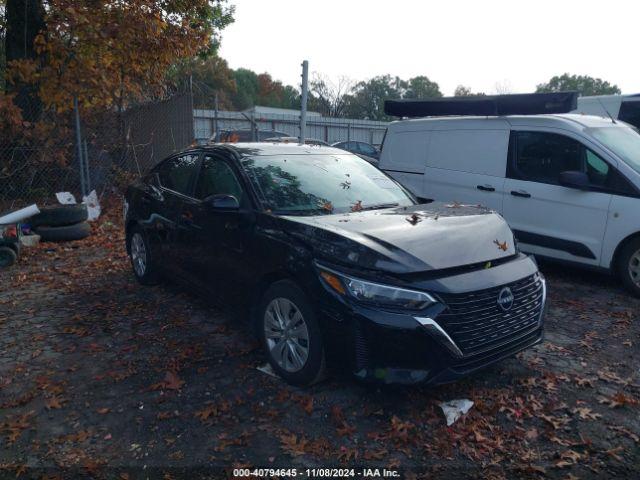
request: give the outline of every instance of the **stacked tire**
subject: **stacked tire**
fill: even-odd
[[[88,215],[86,206],[82,204],[75,204],[71,205],[58,205],[41,208],[41,212],[30,219],[31,229],[40,236],[42,241],[53,242],[79,240],[88,237],[92,231],[87,221]]]

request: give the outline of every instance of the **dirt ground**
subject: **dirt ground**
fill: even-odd
[[[266,361],[245,326],[228,307],[211,305],[171,282],[155,287],[142,287],[136,283],[125,255],[119,213],[114,205],[93,228],[92,238],[64,244],[42,244],[25,252],[18,266],[0,273],[0,478],[48,477],[168,478],[229,475],[232,467],[257,466],[275,468],[360,467],[397,468],[408,478],[636,478],[640,477],[640,300],[631,298],[613,278],[552,265],[541,265],[550,286],[545,343],[458,383],[441,387],[373,388],[337,374],[310,389],[296,389],[256,369]],[[475,403],[465,416],[448,428],[438,402],[464,398]]]

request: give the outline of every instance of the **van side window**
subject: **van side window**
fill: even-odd
[[[560,173],[566,171],[582,171],[583,163],[584,147],[578,142],[566,136],[543,132],[516,132],[515,165],[518,176],[524,180],[546,183],[557,184]]]

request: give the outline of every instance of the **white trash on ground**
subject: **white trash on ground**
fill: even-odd
[[[86,205],[88,214],[88,221],[94,221],[100,216],[101,210],[96,191],[92,190],[87,196],[83,196],[83,203]]]
[[[69,192],[59,192],[55,194],[57,199],[60,204],[66,205],[75,204],[77,203],[75,198],[74,195]]]
[[[20,239],[21,244],[25,247],[34,247],[40,242],[41,236],[36,234],[31,234],[29,235],[22,235]]]
[[[92,190],[88,195],[82,197],[82,203],[86,205],[88,216],[87,221],[94,221],[100,216],[101,210],[96,191]],[[75,204],[77,203],[74,195],[69,192],[59,192],[55,194],[59,203],[65,205]]]
[[[279,378],[273,370],[270,364],[266,363],[265,365],[257,367],[257,371],[258,370],[266,374],[276,378]]]
[[[29,206],[0,217],[0,224],[7,224],[18,223],[31,217],[41,212],[40,211],[35,203]]]
[[[440,406],[446,418],[447,426],[451,426],[455,422],[463,415],[467,413],[470,409],[473,406],[474,402],[467,399],[456,399],[447,402],[443,402],[439,403],[439,407]]]

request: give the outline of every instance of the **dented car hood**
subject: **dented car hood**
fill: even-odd
[[[432,204],[339,214],[312,216],[282,216],[278,218],[286,232],[311,247],[318,259],[327,259],[331,262],[394,273],[412,273],[465,266],[509,257],[516,253],[513,234],[502,217],[493,211],[474,205],[432,203]]]

